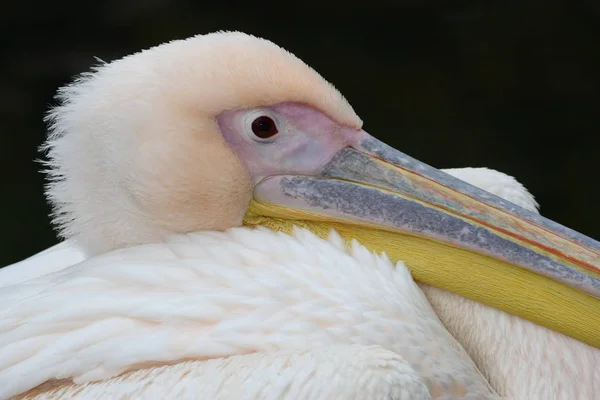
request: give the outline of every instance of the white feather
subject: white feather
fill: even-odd
[[[340,238],[334,238],[335,246],[307,231],[298,230],[291,236],[262,229],[235,228],[224,233],[210,232],[175,236],[167,243],[124,249],[93,258],[55,273],[17,285],[0,288],[0,339],[0,399],[16,395],[52,379],[73,379],[77,383],[111,378],[141,365],[169,363],[190,359],[205,359],[252,353],[285,350],[303,351],[329,345],[379,345],[398,354],[410,364],[432,390],[445,394],[446,398],[495,398],[492,390],[459,344],[444,329],[426,299],[402,264],[394,265],[385,257],[372,255],[356,242],[348,249],[340,248]]]
[[[61,270],[82,261],[86,258],[84,251],[76,244],[74,240],[66,240],[26,259],[0,269],[0,287],[12,285],[31,279]]]
[[[397,354],[377,346],[345,345],[334,345],[321,348],[317,347],[303,352],[293,351],[281,351],[235,356],[204,361],[186,362],[173,365],[140,370],[104,381],[78,385],[64,384],[55,389],[46,390],[36,397],[33,393],[25,398],[41,400],[76,399],[83,400],[106,399],[159,399],[264,400],[290,399],[307,400],[360,399],[385,400],[428,400],[432,398],[422,378]]]

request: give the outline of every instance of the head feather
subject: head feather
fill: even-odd
[[[227,148],[219,134],[215,118],[221,111],[267,105],[290,101],[311,105],[341,124],[359,128],[363,123],[342,95],[316,72],[292,54],[269,41],[238,32],[219,32],[170,42],[96,67],[58,91],[59,105],[51,110],[47,118],[50,125],[48,139],[43,148],[47,153],[47,196],[53,208],[53,220],[63,238],[74,238],[92,254],[119,247],[156,241],[171,233],[207,229],[223,229],[240,224],[251,193],[250,183],[240,163]]]

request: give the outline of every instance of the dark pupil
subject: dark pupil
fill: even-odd
[[[255,119],[252,123],[252,130],[255,135],[260,138],[264,139],[269,138],[277,134],[278,132],[277,128],[274,121],[270,118],[266,116],[262,116]]]

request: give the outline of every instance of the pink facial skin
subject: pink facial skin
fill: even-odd
[[[226,142],[246,167],[255,184],[267,176],[291,174],[298,175],[317,175],[324,165],[328,163],[338,151],[365,137],[366,132],[342,125],[332,120],[326,115],[312,107],[304,104],[288,102],[274,105],[250,109],[225,111],[216,117],[219,127]],[[264,140],[256,137],[252,131],[252,121],[261,116],[268,116],[275,122],[278,132],[274,137]]]

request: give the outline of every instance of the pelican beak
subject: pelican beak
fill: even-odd
[[[372,251],[383,251],[394,261],[404,261],[417,280],[452,292],[534,322],[600,348],[600,243],[431,167],[392,148],[363,132],[360,138],[339,152],[314,176],[299,175],[271,176],[259,182],[255,189],[253,202],[245,221],[246,225],[265,225],[276,230],[291,231],[293,225],[303,226],[324,237],[333,227],[347,240],[356,239]]]

